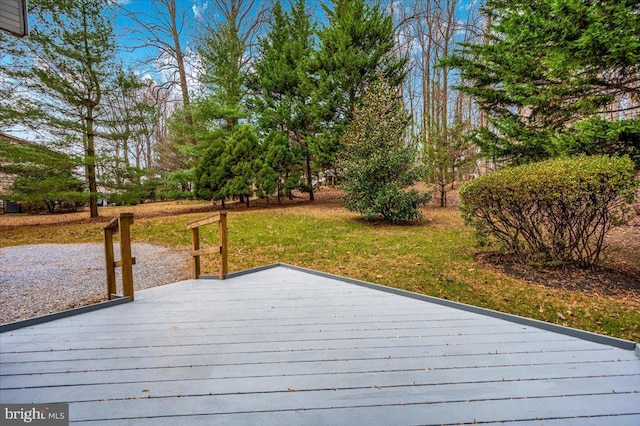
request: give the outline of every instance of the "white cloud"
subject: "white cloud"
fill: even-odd
[[[192,5],[192,9],[194,16],[195,19],[199,19],[203,17],[203,13],[205,12],[208,7],[208,1],[206,1],[199,6],[196,0],[194,0],[194,4]]]

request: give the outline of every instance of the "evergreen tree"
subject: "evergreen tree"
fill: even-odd
[[[505,158],[517,163],[561,155],[583,153],[630,154],[636,158],[636,164],[640,164],[640,126],[637,113],[639,106],[638,67],[640,63],[640,18],[637,1],[619,0],[588,1],[584,0],[542,0],[534,2],[519,0],[488,0],[484,11],[492,23],[489,43],[465,43],[457,54],[447,59],[445,64],[459,69],[463,79],[471,83],[458,89],[472,96],[488,114],[491,126],[477,130],[474,140],[490,157]]]
[[[286,136],[282,132],[272,131],[267,136],[263,142],[263,159],[261,163],[261,167],[257,177],[258,186],[264,196],[272,195],[275,191],[279,203],[283,194],[292,197],[291,191],[299,186],[300,176],[300,172],[295,169],[296,164],[295,155]]]
[[[74,173],[76,162],[70,157],[64,154],[49,150],[36,144],[26,144],[10,143],[0,139],[0,158],[4,159],[0,163],[0,173],[16,177],[5,193],[0,195],[12,200],[24,202],[31,208],[37,208],[44,205],[51,214],[57,209],[74,209],[88,200],[82,182]]]
[[[306,10],[304,0],[296,0],[289,15],[284,11],[280,2],[276,2],[272,8],[269,23],[270,28],[262,44],[262,55],[256,66],[255,84],[261,95],[256,100],[256,109],[259,115],[259,124],[266,132],[277,131],[285,135],[292,146],[304,159],[304,170],[306,177],[305,189],[310,193],[310,200],[314,199],[312,181],[312,151],[310,145],[310,139],[313,134],[315,112],[311,97],[314,87],[311,66],[311,59],[314,48],[314,27]],[[283,167],[290,171],[298,159],[298,155],[288,155],[281,158],[287,159],[291,164],[277,166],[281,171]]]
[[[249,207],[249,201],[254,192],[255,177],[259,164],[260,153],[258,140],[251,126],[247,125],[243,125],[238,127],[227,143],[226,151],[229,155],[229,163],[231,171],[231,176],[226,185],[228,195],[239,197],[241,202],[245,202]]]
[[[243,65],[243,57],[246,47],[232,22],[224,21],[218,24],[217,28],[210,30],[198,49],[202,60],[204,71],[201,80],[208,93],[205,97],[210,115],[209,120],[218,121],[220,126],[228,130],[233,128],[244,114],[244,108],[243,101],[246,94],[247,67]]]
[[[34,0],[29,3],[33,25],[30,38],[24,40],[12,41],[2,40],[3,48],[8,54],[8,58],[0,61],[0,92],[5,92],[5,85],[17,82],[26,91],[16,92],[16,97],[0,97],[0,122],[7,126],[15,124],[26,126],[40,133],[47,132],[57,144],[82,150],[85,175],[88,184],[91,217],[97,217],[96,138],[99,128],[97,121],[103,104],[103,88],[113,73],[114,42],[112,25],[106,16],[110,3],[106,0]]]
[[[256,8],[261,5],[252,0],[215,0],[212,5],[205,30],[198,47],[198,52],[201,59],[202,69],[201,82],[205,90],[204,97],[208,103],[209,121],[217,128],[223,128],[230,132],[247,115],[245,105],[248,92],[248,79],[253,62],[253,49],[262,21],[262,11]]]
[[[226,131],[218,130],[215,137],[204,144],[203,151],[197,166],[194,171],[195,195],[201,198],[211,200],[221,200],[223,208],[225,200],[230,197],[239,197],[241,202],[246,202],[248,207],[250,198],[254,193],[254,187],[256,183],[256,176],[262,166],[260,145],[253,129],[250,125],[238,125],[230,136]]]
[[[381,9],[380,5],[371,5],[365,0],[332,0],[329,6],[323,5],[327,18],[327,23],[319,32],[320,48],[315,56],[318,87],[315,92],[313,101],[317,104],[317,115],[325,131],[316,138],[316,155],[322,167],[330,166],[336,153],[340,148],[339,138],[353,118],[357,103],[370,84],[381,75],[395,87],[404,80],[406,59],[394,54],[395,44],[392,17]]]
[[[422,171],[415,166],[415,147],[407,143],[406,134],[409,121],[399,90],[382,79],[370,84],[361,101],[354,111],[354,117],[343,138],[344,147],[340,163],[343,172],[344,188],[346,193],[345,206],[350,210],[359,212],[368,219],[380,218],[393,222],[422,218],[417,207],[429,201],[429,194],[421,194],[416,191],[406,189],[422,177]]]
[[[231,176],[231,171],[229,166],[230,160],[226,148],[226,134],[220,131],[217,136],[210,141],[206,142],[204,153],[200,158],[197,166],[195,170],[195,195],[199,198],[207,200],[220,200],[224,209],[225,206],[225,200],[229,195],[226,185]]]

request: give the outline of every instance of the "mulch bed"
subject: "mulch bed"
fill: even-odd
[[[543,285],[549,287],[610,296],[630,293],[636,297],[640,297],[640,276],[600,266],[584,269],[574,265],[566,265],[554,267],[524,264],[518,259],[513,256],[497,253],[482,253],[477,255],[477,260],[481,263],[491,267],[509,276]]]

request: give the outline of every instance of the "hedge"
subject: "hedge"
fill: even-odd
[[[628,157],[612,158],[605,156],[594,156],[551,160],[505,169],[479,178],[463,186],[460,191],[462,215],[466,223],[476,227],[478,237],[498,240],[508,252],[515,254],[523,260],[550,263],[566,263],[573,262],[584,267],[593,266],[602,260],[605,234],[614,226],[624,222],[628,217],[638,183],[634,178],[634,164]]]

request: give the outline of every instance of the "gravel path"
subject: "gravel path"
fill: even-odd
[[[4,323],[60,311],[106,300],[106,285],[103,243],[87,243],[85,244],[43,244],[0,248],[0,323]],[[133,269],[135,291],[178,281],[189,277],[189,250],[171,248],[145,243],[132,243],[132,253],[137,262]],[[116,268],[118,292],[121,293],[120,269]],[[119,259],[119,246],[113,249]]]

